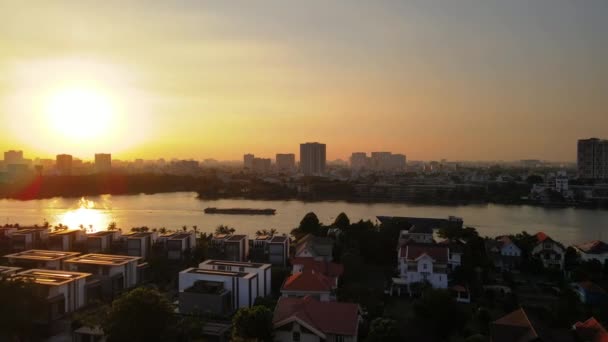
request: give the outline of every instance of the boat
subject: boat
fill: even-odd
[[[219,214],[242,215],[273,215],[276,213],[276,209],[272,209],[268,208],[266,209],[244,208],[220,208],[211,207],[204,209],[204,213],[209,214]]]

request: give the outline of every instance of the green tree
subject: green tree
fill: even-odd
[[[400,341],[401,337],[399,336],[399,332],[397,328],[397,324],[395,320],[380,317],[375,319],[371,322],[370,329],[369,333],[367,337],[366,342]]]
[[[450,292],[446,290],[429,289],[424,292],[422,297],[415,302],[413,306],[413,320],[416,326],[429,333],[437,341],[445,341],[453,334],[462,331],[468,319],[466,314],[455,301]]]
[[[258,341],[271,342],[273,335],[273,326],[272,322],[273,316],[272,312],[265,306],[254,306],[250,308],[242,308],[237,311],[233,318],[233,341]]]
[[[350,221],[347,215],[343,212],[336,217],[336,218],[333,224],[333,226],[338,228],[342,230],[345,230],[349,228],[350,226]]]
[[[299,227],[293,230],[292,233],[297,238],[309,234],[318,235],[322,235],[322,226],[318,218],[314,212],[308,212],[303,218],[300,223]]]
[[[215,234],[233,234],[236,230],[233,228],[226,225],[218,225],[215,230]]]
[[[174,340],[177,321],[171,303],[159,292],[153,289],[137,288],[125,294],[113,302],[108,311],[107,316],[102,323],[102,327],[110,342],[117,341],[132,341],[137,342],[160,341],[170,341]]]
[[[37,318],[41,318],[44,312],[45,302],[43,298],[39,295],[38,288],[32,283],[25,281],[0,277],[0,317],[0,341],[22,340],[26,340],[36,332],[34,326]]]

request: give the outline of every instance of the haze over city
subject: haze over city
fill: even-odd
[[[87,159],[95,152],[108,151],[118,158],[180,158],[240,160],[245,152],[271,157],[277,152],[296,153],[299,142],[321,141],[327,144],[327,159],[348,158],[355,151],[391,151],[407,154],[409,160],[510,160],[531,158],[574,162],[577,150],[572,142],[580,138],[605,135],[608,124],[605,95],[608,89],[608,2],[600,1],[543,0],[539,1],[461,1],[438,4],[425,1],[324,2],[242,1],[220,2],[193,1],[93,2],[56,1],[33,4],[20,1],[4,1],[0,6],[0,111],[4,128],[0,141],[0,150],[20,148],[43,158],[66,152]]]

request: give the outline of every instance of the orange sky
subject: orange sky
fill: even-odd
[[[69,153],[89,159],[94,152],[111,152],[118,158],[193,158],[240,159],[245,152],[272,158],[275,153],[298,153],[300,142],[319,141],[328,144],[328,159],[346,158],[354,151],[389,151],[406,154],[410,160],[508,160],[534,158],[565,161],[575,160],[576,139],[590,136],[608,137],[608,20],[608,2],[600,1],[571,2],[566,0],[510,1],[457,1],[439,4],[426,1],[378,1],[363,3],[348,1],[280,1],[250,2],[162,1],[152,0],[143,2],[106,1],[101,3],[82,1],[57,1],[34,4],[21,1],[3,1],[0,7],[0,113],[4,129],[0,139],[0,149],[23,149],[29,157]],[[71,87],[76,87],[108,99],[108,128],[94,134],[90,116],[100,104],[66,105],[73,110],[85,112],[85,118],[67,127],[47,107],[55,99]]]

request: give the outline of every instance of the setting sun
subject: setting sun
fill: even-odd
[[[110,100],[100,92],[92,89],[75,87],[63,89],[51,95],[46,106],[47,113],[50,126],[54,128],[58,134],[74,139],[83,139],[85,140],[98,137],[107,133],[112,123],[114,113],[114,109]]]

